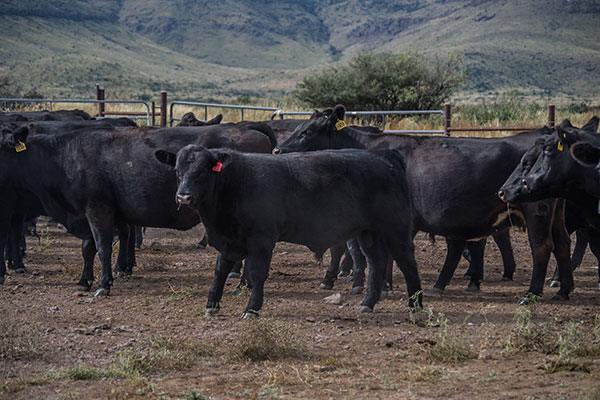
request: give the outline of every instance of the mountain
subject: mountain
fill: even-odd
[[[470,79],[462,95],[485,95],[515,89],[526,95],[549,97],[598,98],[597,88],[600,83],[600,3],[595,0],[543,1],[493,0],[405,0],[395,1],[373,0],[279,0],[166,1],[152,0],[57,0],[52,2],[5,0],[0,11],[0,76],[5,75],[18,82],[24,90],[34,89],[46,95],[90,97],[97,82],[112,96],[154,96],[162,88],[181,98],[224,100],[241,96],[277,96],[289,93],[300,79],[313,71],[347,60],[362,51],[420,51],[433,58],[446,56],[449,52],[462,52]]]

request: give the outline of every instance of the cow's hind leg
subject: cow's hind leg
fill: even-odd
[[[472,242],[468,242],[467,245],[471,254],[470,279],[470,281],[466,289],[467,291],[474,292],[478,292],[480,289],[480,284],[483,279],[483,265],[484,251],[486,243],[486,239],[481,239],[483,240]]]
[[[206,315],[214,315],[218,312],[227,276],[232,269],[236,262],[235,260],[228,260],[223,254],[219,253],[217,259],[213,281],[209,291],[206,309]]]
[[[331,261],[327,269],[326,274],[324,278],[319,286],[319,289],[326,290],[331,290],[333,287],[338,275],[339,271],[340,261],[342,257],[346,251],[346,243],[337,245],[330,248]]]
[[[384,243],[378,234],[374,232],[364,232],[359,235],[359,243],[369,265],[368,286],[367,293],[358,311],[361,312],[372,312],[375,305],[380,299],[383,286],[384,286],[385,274],[388,256]]]
[[[89,291],[91,287],[94,280],[94,274],[93,267],[94,259],[97,253],[95,243],[93,239],[86,239],[82,241],[82,257],[84,261],[84,265],[82,275],[79,282],[77,284],[75,290],[78,291]]]
[[[414,245],[412,240],[408,238],[403,240],[393,236],[387,243],[387,249],[393,257],[404,276],[406,281],[409,299],[408,306],[410,312],[416,312],[421,311],[423,306],[422,299],[422,288],[416,261],[414,255]],[[458,252],[458,256],[461,256],[463,246]]]
[[[112,246],[115,224],[114,211],[110,207],[103,204],[97,204],[87,208],[86,215],[95,242],[102,268],[102,276],[100,282],[99,288],[94,294],[95,297],[109,295],[113,280],[111,260],[112,256]]]
[[[574,286],[573,277],[573,270],[571,265],[570,250],[570,238],[565,226],[564,215],[564,200],[558,200],[552,223],[552,238],[554,246],[553,252],[557,262],[561,279],[561,283],[559,291],[553,296],[553,300],[568,300],[570,292],[572,291]]]
[[[503,275],[501,279],[503,281],[513,281],[514,273],[516,269],[516,263],[514,258],[514,254],[512,246],[510,239],[510,234],[508,228],[492,235],[495,241],[501,254],[503,265]]]
[[[455,240],[446,238],[447,246],[447,252],[445,261],[437,280],[432,289],[428,290],[428,294],[441,294],[452,278],[459,262],[466,244],[466,240]]]
[[[572,254],[571,259],[571,264],[573,272],[580,265],[583,259],[588,243],[591,239],[590,236],[592,228],[589,228],[590,230],[588,234],[588,228],[580,228],[576,230],[576,238],[575,247]],[[558,263],[555,268],[553,276],[549,283],[549,287],[560,287],[560,276]],[[590,248],[592,245],[590,242]]]
[[[26,269],[24,265],[20,244],[24,235],[24,216],[21,214],[13,214],[11,221],[8,238],[6,249],[8,265],[8,268],[13,270],[17,273],[22,274],[26,272]]]

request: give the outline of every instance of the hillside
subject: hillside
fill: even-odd
[[[224,0],[219,2],[184,0],[166,2],[157,0],[60,0],[51,2],[6,0],[0,10],[0,73],[18,81],[24,89],[37,88],[42,93],[54,96],[90,96],[95,83],[103,84],[112,96],[154,95],[164,88],[181,98],[214,99],[285,94],[294,88],[297,81],[310,71],[346,60],[361,51],[402,51],[414,49],[433,57],[455,51],[463,52],[470,80],[464,94],[486,94],[516,89],[530,95],[548,97],[597,98],[600,81],[600,29],[600,3],[593,0],[552,1],[424,0],[420,1],[346,0],[307,1],[293,0],[272,1]]]

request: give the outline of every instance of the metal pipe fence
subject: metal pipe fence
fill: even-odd
[[[275,112],[280,110],[279,108],[271,107],[248,106],[242,105],[235,105],[212,103],[208,103],[188,101],[171,101],[169,116],[170,115],[169,121],[169,125],[172,127],[173,121],[179,121],[182,119],[173,117],[173,109],[175,105],[184,105],[204,107],[204,121],[208,120],[208,107],[214,108],[237,109],[241,110],[241,120],[244,120],[244,110],[270,111]]]
[[[130,113],[132,114],[117,112],[113,113],[107,112],[103,114],[112,114],[124,116],[127,115],[132,119],[145,119],[147,124],[150,125],[150,107],[148,103],[142,100],[99,100],[77,99],[37,99],[15,98],[0,98],[0,102],[29,103],[50,103],[49,111],[52,111],[52,103],[71,103],[75,104],[96,103],[102,104],[106,103],[123,104],[143,104],[146,108],[146,112],[145,116],[136,116],[137,113]],[[102,118],[111,118],[109,117],[99,117]]]
[[[386,122],[386,115],[444,115],[444,110],[400,110],[396,111],[346,111],[345,114],[352,116],[360,116],[377,115],[382,117],[382,132],[392,134],[396,133],[400,134],[411,133],[434,134],[445,134],[444,130],[385,130]],[[312,115],[312,112],[289,112],[278,110],[271,115],[271,119],[278,117],[283,120],[287,116]]]

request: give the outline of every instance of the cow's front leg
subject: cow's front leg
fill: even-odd
[[[119,223],[117,227],[119,242],[119,250],[115,267],[114,272],[117,277],[123,277],[131,274],[132,270],[132,266],[129,265],[130,253],[130,246],[133,253],[134,253],[135,231],[135,226],[123,223]]]
[[[428,294],[441,294],[452,278],[459,262],[466,244],[466,240],[455,240],[446,238],[447,246],[447,252],[445,261],[434,287],[428,291]]]
[[[319,289],[328,290],[332,289],[339,273],[340,261],[346,250],[346,244],[344,243],[330,248],[331,261],[327,269],[326,274],[323,280],[319,286]]]
[[[573,278],[573,272],[570,255],[570,237],[565,227],[564,212],[564,200],[558,200],[556,206],[552,223],[552,238],[554,246],[554,254],[557,261],[561,283],[559,290],[552,300],[569,300],[569,294],[573,289],[574,285]]]
[[[21,214],[13,214],[11,221],[8,238],[7,239],[6,251],[8,258],[7,260],[9,269],[15,270],[16,273],[21,274],[25,273],[26,269],[23,262],[23,256],[21,250],[21,243],[24,236],[24,216]]]
[[[86,211],[86,215],[96,246],[102,269],[102,276],[100,282],[99,288],[94,294],[95,297],[109,295],[111,286],[113,284],[113,280],[111,260],[112,256],[112,241],[114,232],[115,222],[114,211],[108,206],[103,204],[89,205]]]
[[[529,289],[525,296],[519,300],[519,304],[524,305],[529,304],[532,298],[537,298],[543,296],[543,290],[550,254],[553,249],[551,232],[552,218],[554,210],[555,200],[545,200],[527,204],[525,210],[526,222],[528,230],[528,237],[532,253],[533,261],[533,267],[531,280]]]
[[[220,306],[219,304],[222,297],[224,287],[228,275],[236,263],[236,260],[228,260],[223,254],[219,253],[215,267],[213,282],[209,291],[208,299],[205,314],[208,315],[214,315],[218,313]]]
[[[359,235],[359,241],[360,247],[366,257],[369,266],[368,285],[367,293],[358,311],[361,312],[372,312],[375,305],[380,298],[386,275],[386,270],[388,258],[388,253],[384,244],[379,235],[374,232],[366,232]]]
[[[480,284],[483,279],[483,267],[484,251],[486,243],[486,239],[482,239],[482,240],[474,242],[468,242],[467,246],[471,255],[471,262],[469,270],[470,281],[466,289],[467,291],[476,292],[480,291]]]
[[[248,246],[249,252],[245,262],[245,267],[248,271],[249,280],[252,285],[250,297],[246,308],[243,314],[242,318],[250,318],[258,316],[258,313],[262,307],[264,292],[264,284],[267,279],[275,241],[253,239],[248,241]]]
[[[93,239],[86,239],[82,241],[82,256],[84,263],[82,275],[79,282],[77,284],[75,290],[78,291],[89,291],[91,287],[94,280],[94,273],[93,269],[94,259],[97,253],[96,247],[95,243]]]

